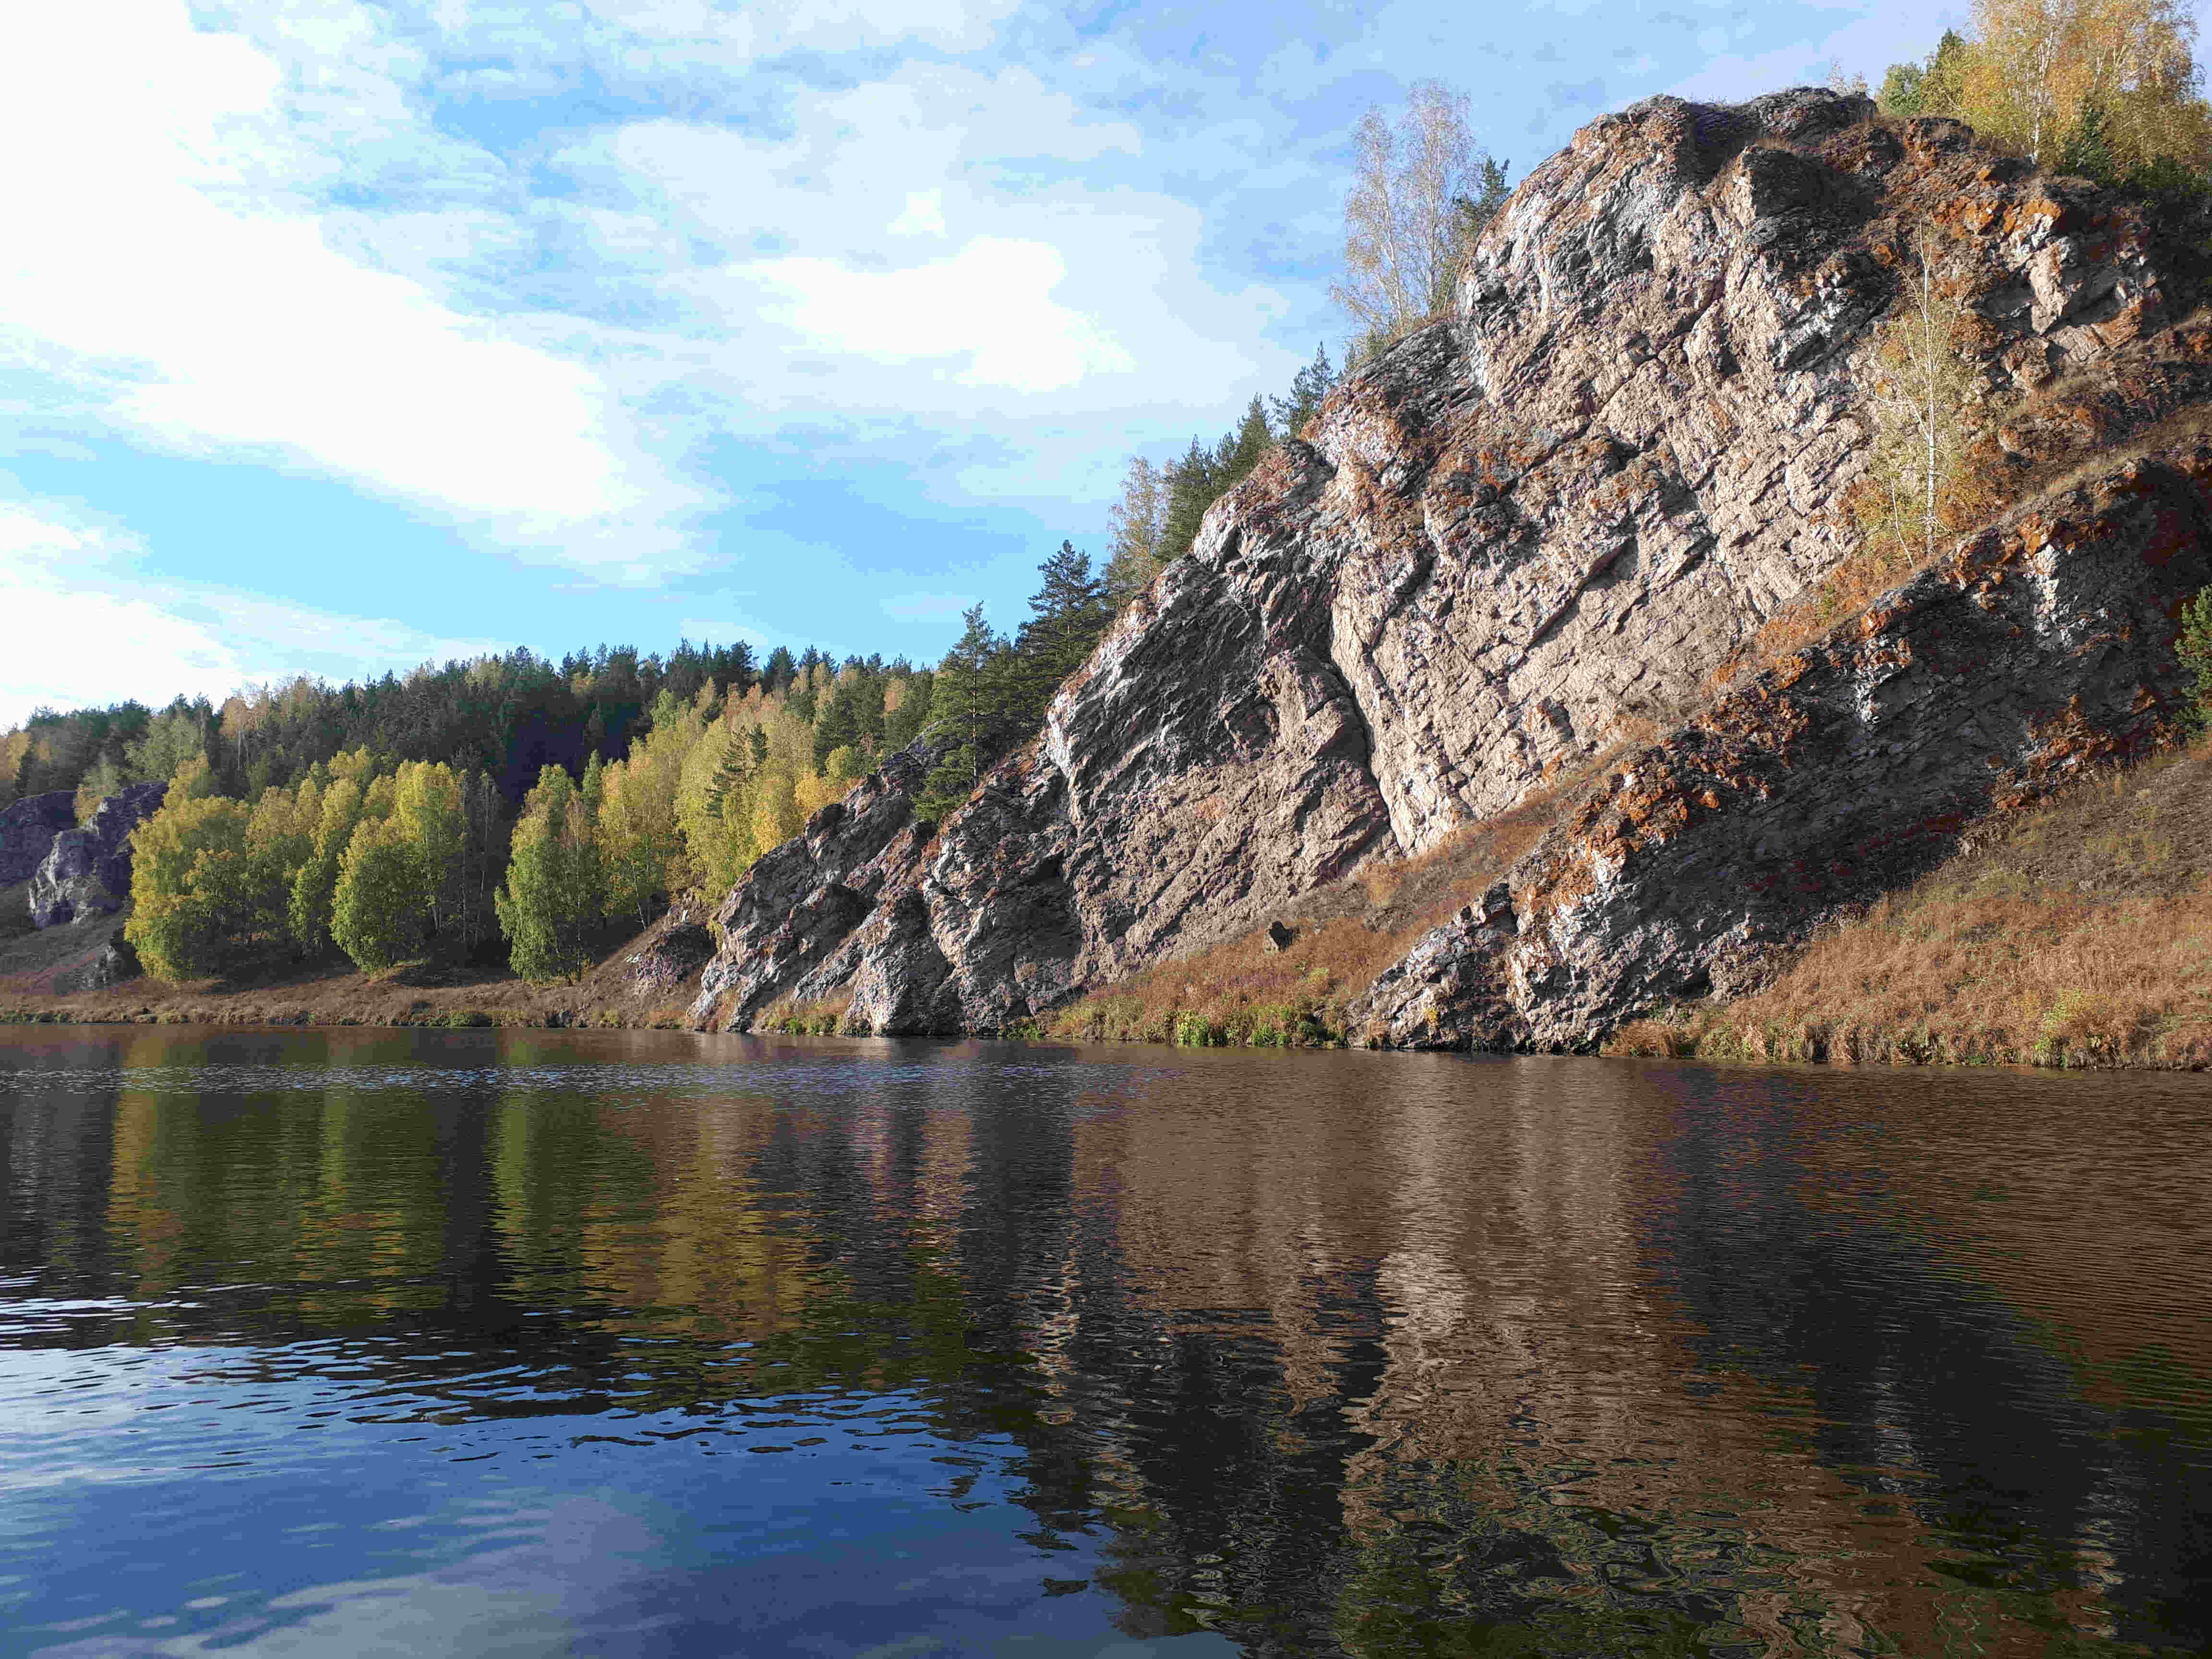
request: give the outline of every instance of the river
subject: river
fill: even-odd
[[[0,1054],[0,1654],[993,1656],[2063,1654],[2202,1652],[2212,1636],[2212,1084],[2193,1078],[1711,1067],[1607,1060],[744,1039],[681,1034],[9,1029]]]

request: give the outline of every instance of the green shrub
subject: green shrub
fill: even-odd
[[[2212,587],[2207,587],[2184,605],[2180,616],[2180,631],[2176,642],[2176,654],[2181,666],[2194,676],[2194,700],[2187,719],[2192,729],[2201,731],[2212,722]]]

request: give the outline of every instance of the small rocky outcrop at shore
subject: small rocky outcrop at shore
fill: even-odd
[[[10,885],[31,878],[51,850],[55,836],[76,823],[73,793],[65,790],[23,797],[0,811],[0,885]]]
[[[99,950],[85,960],[56,975],[52,987],[55,994],[66,995],[106,989],[137,976],[143,969],[136,951],[118,927]]]
[[[131,836],[161,805],[168,786],[164,781],[136,785],[101,801],[86,827],[67,830],[53,837],[49,851],[32,878],[28,904],[36,927],[48,928],[95,914],[114,914],[129,900],[131,887]]]
[[[715,954],[713,938],[708,928],[686,912],[672,915],[648,930],[626,963],[632,990],[637,995],[648,999],[666,996],[697,976]]]
[[[1732,107],[1657,98],[1593,124],[1531,173],[1481,236],[1448,318],[1411,335],[1338,389],[1316,421],[1210,511],[1194,546],[1128,609],[1054,702],[1039,739],[1001,763],[940,828],[912,820],[923,763],[902,757],[758,863],[720,909],[723,947],[704,974],[695,1022],[739,1029],[781,1002],[841,1006],[845,1030],[887,1033],[999,1030],[1153,963],[1261,930],[1303,896],[1377,862],[1412,856],[1620,750],[1507,882],[1420,943],[1359,1010],[1373,1041],[1577,1047],[1651,1000],[1752,981],[1779,945],[1924,864],[1960,826],[2087,761],[2161,741],[2181,705],[2171,649],[2179,600],[2203,583],[2208,469],[2197,448],[2148,434],[2133,460],[2111,447],[2212,397],[2212,341],[2177,320],[2141,208],[1979,148],[1956,121],[1882,121],[1867,100],[1804,88]],[[2020,483],[2091,441],[2108,453],[2087,482],[2052,488],[1819,642],[1714,701],[1715,678],[1768,623],[1856,552],[1844,497],[1865,465],[1865,392],[1877,325],[1900,307],[1911,246],[1931,226],[1950,252],[1986,386],[2027,411],[1998,436]]]

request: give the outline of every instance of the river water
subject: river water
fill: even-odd
[[[2193,1079],[1734,1069],[1592,1060],[752,1040],[671,1034],[163,1031],[0,1035],[0,1654],[938,1656],[2036,1654],[2202,1652],[2212,1638],[2212,1083]]]

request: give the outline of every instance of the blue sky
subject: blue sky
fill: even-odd
[[[1328,302],[1353,124],[1427,76],[1468,92],[1480,137],[1520,175],[1595,114],[1660,91],[1737,97],[1923,53],[1963,6],[1571,0],[1489,11],[1457,3],[1038,5],[1018,0],[611,0],[524,4],[484,0],[80,0],[10,9],[0,42],[0,140],[14,160],[0,258],[0,726],[33,708],[207,692],[302,672],[334,679],[520,643],[551,653],[603,641],[663,649],[682,636],[934,657],[977,598],[1003,626],[1018,620],[1038,560],[1064,538],[1103,553],[1108,505],[1129,453],[1167,459],[1342,335]]]

